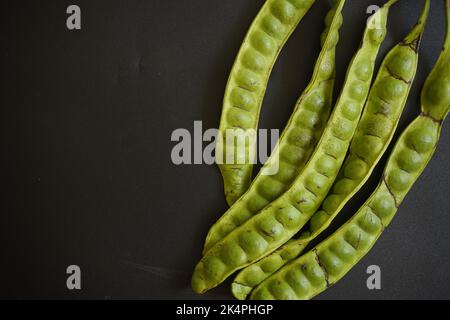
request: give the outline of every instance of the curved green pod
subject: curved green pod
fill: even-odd
[[[274,251],[294,236],[307,222],[322,202],[329,190],[343,162],[358,122],[368,94],[377,54],[386,34],[387,17],[390,5],[397,1],[392,0],[375,14],[368,21],[361,46],[354,58],[348,71],[344,87],[324,132],[313,154],[302,172],[286,192],[254,216],[214,245],[203,257],[196,267],[192,279],[192,287],[197,293],[202,293],[218,285],[234,272],[255,262]],[[335,17],[332,25],[336,25],[341,17]]]
[[[310,299],[322,292],[345,276],[370,250],[394,217],[400,205],[409,191],[423,171],[435,152],[439,140],[442,124],[450,109],[450,32],[449,28],[450,12],[450,0],[445,0],[447,19],[447,32],[444,48],[436,65],[425,83],[422,93],[422,113],[404,130],[390,156],[379,185],[371,196],[352,218],[337,231],[310,251],[286,266],[260,284],[251,294],[251,299],[261,300],[266,299],[277,299],[281,300],[294,299]]]
[[[291,34],[316,0],[267,0],[251,25],[241,47],[231,71],[225,92],[219,130],[216,153],[220,156],[217,161],[224,180],[224,186],[227,202],[231,205],[247,190],[251,182],[252,174],[252,160],[255,149],[256,135],[251,136],[241,149],[234,142],[234,138],[227,139],[227,133],[235,133],[240,135],[242,130],[257,131],[260,110],[270,74],[279,53]]]
[[[358,192],[368,179],[385,152],[392,140],[411,89],[417,69],[419,55],[418,51],[430,8],[430,1],[426,0],[421,16],[416,25],[401,43],[395,46],[386,56],[380,68],[371,90],[362,116],[351,145],[346,159],[332,188],[319,209],[311,218],[309,226],[309,236],[290,241],[274,253],[241,271],[236,278],[232,285],[232,292],[239,299],[245,298],[243,292],[249,293],[253,288],[272,274],[268,272],[262,273],[253,273],[260,265],[264,265],[266,270],[276,271],[301,254],[302,250],[307,244],[328,227],[349,200]],[[298,252],[297,256],[285,252]],[[274,265],[269,265],[272,260]]]
[[[212,246],[240,225],[245,222],[288,189],[292,182],[299,174],[309,158],[322,134],[331,112],[335,75],[335,59],[336,47],[339,41],[339,30],[342,24],[342,18],[336,27],[330,31],[332,20],[338,6],[334,6],[327,15],[322,39],[326,39],[329,32],[329,39],[320,54],[313,73],[312,80],[297,101],[295,108],[272,154],[253,181],[250,187],[242,197],[231,206],[211,228],[206,238],[203,253],[207,252]]]

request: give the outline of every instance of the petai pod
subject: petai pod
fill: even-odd
[[[336,10],[341,10],[344,1],[337,1],[335,6],[327,15],[325,22],[326,26],[322,38],[326,39],[315,67],[311,81],[298,100],[294,110],[271,156],[255,178],[247,192],[237,201],[228,210],[211,228],[206,238],[203,253],[237,227],[245,222],[271,202],[277,198],[288,188],[307,162],[323,132],[331,111],[335,74],[335,57],[336,49],[339,39],[339,30],[342,24],[342,15],[339,23],[330,30],[331,24]]]
[[[351,63],[341,94],[316,149],[304,169],[286,192],[254,216],[217,243],[206,253],[196,267],[192,279],[192,287],[197,293],[202,293],[218,285],[234,272],[260,259],[274,251],[290,239],[303,227],[318,208],[328,192],[343,162],[366,100],[373,74],[375,60],[386,33],[387,17],[390,5],[397,1],[391,0],[375,14],[368,21],[361,46]],[[335,17],[332,25],[338,24],[340,17]]]
[[[352,142],[346,159],[330,192],[325,199],[320,208],[311,218],[307,237],[301,237],[297,240],[290,241],[277,251],[239,273],[232,285],[233,294],[238,298],[243,298],[242,292],[249,293],[254,287],[272,274],[268,272],[253,274],[248,274],[258,269],[258,265],[264,264],[266,270],[276,271],[297,256],[290,254],[296,252],[299,256],[302,250],[310,241],[327,228],[348,201],[366,182],[391,142],[395,132],[405,105],[416,74],[418,62],[418,51],[430,8],[430,1],[426,0],[419,21],[403,41],[397,45],[388,53],[383,62],[369,94],[365,109]],[[270,261],[274,261],[274,265],[270,265]]]
[[[301,254],[308,244],[309,233],[305,232],[297,239],[291,240],[271,254],[245,268],[240,272],[238,274],[234,280],[231,287],[233,296],[239,300],[245,300],[254,288],[289,262],[295,259]]]
[[[241,47],[231,71],[225,92],[216,151],[218,157],[217,161],[223,177],[227,202],[231,205],[245,192],[250,184],[252,176],[252,160],[256,144],[256,135],[251,135],[248,141],[241,147],[235,143],[234,134],[240,135],[246,131],[251,133],[257,129],[260,111],[268,80],[273,66],[279,53],[289,37],[303,17],[309,10],[315,0],[267,0],[250,27]],[[227,132],[232,136],[227,140]]]
[[[385,228],[389,225],[403,200],[432,157],[436,149],[440,135],[442,124],[450,109],[450,32],[449,28],[450,10],[450,0],[445,0],[447,21],[447,32],[444,48],[436,65],[425,83],[422,93],[422,113],[403,132],[391,153],[379,185],[371,196],[352,218],[337,231],[310,251],[283,268],[259,285],[251,294],[251,298],[259,300],[266,299],[309,299],[322,292],[345,276],[369,251],[373,247]]]

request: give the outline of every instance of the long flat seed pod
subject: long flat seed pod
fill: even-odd
[[[225,92],[216,151],[219,156],[218,164],[222,174],[227,202],[231,205],[247,190],[251,182],[252,172],[252,161],[255,150],[256,135],[251,135],[242,148],[234,142],[234,137],[227,138],[227,134],[234,136],[234,133],[241,136],[244,131],[255,132],[258,126],[260,110],[270,74],[280,51],[298,24],[316,0],[267,0],[251,25],[241,47],[231,71]]]

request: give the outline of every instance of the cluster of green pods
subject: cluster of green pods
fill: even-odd
[[[309,223],[308,237],[301,236],[298,240],[289,242],[277,251],[245,269],[239,273],[232,285],[232,291],[236,298],[245,299],[246,295],[256,286],[291,260],[297,257],[308,243],[329,226],[334,217],[339,213],[347,202],[364,184],[368,179],[392,140],[410,91],[417,70],[419,45],[426,23],[431,2],[427,0],[418,23],[400,44],[395,46],[386,56],[371,89],[365,108],[351,145],[346,159],[332,188],[319,209],[312,217]]]
[[[310,299],[325,290],[346,275],[351,268],[363,258],[375,244],[385,228],[389,225],[405,197],[425,168],[435,152],[438,143],[443,122],[450,109],[450,30],[448,22],[450,18],[450,0],[445,0],[447,15],[447,33],[443,50],[436,65],[425,83],[422,93],[422,113],[405,129],[395,146],[389,158],[381,180],[376,190],[352,218],[337,231],[310,251],[292,262],[267,279],[254,289],[251,295],[251,299]]]
[[[352,138],[354,134],[367,98],[374,71],[375,61],[381,45],[385,37],[388,11],[391,4],[396,2],[392,0],[369,19],[361,46],[353,59],[347,74],[345,83],[329,121],[315,150],[307,164],[288,190],[250,219],[235,229],[209,249],[197,265],[192,278],[192,287],[197,293],[202,293],[218,285],[234,272],[260,259],[274,251],[295,235],[308,221],[321,204],[328,192],[343,162]],[[331,29],[340,24],[341,19],[340,15],[335,14],[333,20]]]
[[[280,51],[289,37],[303,17],[316,0],[267,0],[252,24],[245,38],[231,71],[225,92],[222,115],[220,123],[217,150],[222,157],[219,167],[223,176],[226,199],[231,206],[248,188],[251,182],[252,174],[252,155],[255,148],[255,137],[251,137],[244,148],[237,148],[234,139],[226,140],[227,131],[239,129],[246,130],[252,129],[257,130],[260,110],[270,74],[274,64]],[[228,162],[226,154],[231,154],[233,159]]]
[[[247,191],[210,230],[202,258],[195,268],[192,280],[193,291],[202,293],[216,286],[237,270],[242,269],[231,286],[236,298],[291,300],[296,299],[311,299],[344,277],[369,251],[394,217],[401,203],[432,157],[436,149],[443,122],[450,108],[450,0],[444,0],[447,20],[446,36],[442,53],[424,85],[421,96],[422,112],[402,133],[391,153],[378,186],[361,208],[338,230],[306,253],[302,254],[309,242],[326,229],[348,201],[367,181],[392,140],[415,77],[418,63],[418,50],[429,12],[430,0],[424,0],[424,6],[419,21],[405,38],[387,54],[372,85],[376,58],[386,34],[387,19],[390,7],[399,0],[390,0],[368,20],[361,45],[350,64],[341,93],[330,116],[335,70],[335,52],[342,20],[341,12],[346,0],[335,0],[333,8],[326,17],[326,28],[322,37],[322,51],[317,61],[312,80],[298,101],[295,109],[270,159]],[[238,184],[227,184],[233,189],[232,198],[246,190],[241,179]],[[274,175],[265,175],[264,171],[270,169],[274,164],[280,168]],[[277,1],[268,0],[262,12],[268,7]],[[235,170],[238,175],[245,171]]]
[[[331,111],[335,74],[335,53],[339,38],[339,30],[342,24],[342,17],[340,11],[344,2],[338,2],[328,14],[325,20],[325,29],[323,33],[323,48],[316,64],[311,81],[296,103],[295,109],[286,126],[272,154],[253,181],[246,193],[238,200],[230,208],[211,228],[206,238],[204,249],[204,254],[216,243],[228,234],[281,195],[292,183],[307,162],[323,132]],[[337,24],[330,29],[336,10],[338,10],[340,19]]]

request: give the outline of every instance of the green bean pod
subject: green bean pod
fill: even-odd
[[[234,138],[227,139],[227,133],[237,129],[256,131],[258,124],[260,110],[270,74],[279,53],[291,34],[316,0],[267,0],[253,22],[244,40],[231,71],[225,92],[217,145],[216,154],[223,156],[217,161],[223,177],[225,193],[227,202],[231,205],[247,190],[251,182],[252,174],[252,161],[256,145],[256,134],[250,137],[244,148],[239,148],[234,142]],[[227,153],[231,155],[231,159],[227,159]]]
[[[308,244],[308,241],[301,241],[309,238],[309,233],[305,233],[297,239],[291,240],[271,254],[252,264],[240,271],[234,280],[231,287],[233,296],[239,300],[245,300],[250,292],[262,282],[284,266],[290,261],[294,260],[301,254]]]
[[[311,218],[309,228],[309,236],[290,241],[277,251],[243,270],[238,275],[232,285],[232,291],[236,298],[240,299],[245,298],[244,292],[248,293],[257,285],[271,275],[269,271],[254,273],[262,265],[273,273],[301,254],[303,248],[323,231],[327,229],[331,222],[353,196],[366,182],[391,142],[397,127],[416,74],[418,62],[418,51],[430,8],[430,1],[426,0],[421,16],[416,25],[401,43],[397,45],[388,53],[381,66],[371,90],[362,116],[343,166],[330,192],[325,199],[320,208]],[[298,252],[297,256],[288,254]]]
[[[387,15],[391,4],[398,0],[391,0],[369,19],[364,35],[361,47],[353,59],[347,75],[343,90],[317,147],[304,169],[286,192],[254,216],[213,246],[203,257],[194,270],[192,285],[195,292],[202,293],[218,285],[234,272],[260,259],[274,251],[294,236],[307,222],[322,202],[332,185],[345,158],[351,140],[355,132],[364,105],[368,95],[376,57],[386,34]],[[332,25],[336,25],[340,21],[336,16]]]
[[[330,31],[332,20],[337,10],[341,11],[342,6],[341,1],[337,1],[325,19],[325,29],[322,35],[324,40],[323,47],[315,67],[311,81],[298,100],[294,110],[272,154],[253,181],[246,193],[237,201],[223,215],[211,228],[206,238],[203,253],[207,252],[212,246],[271,202],[280,196],[288,188],[307,162],[322,134],[331,112],[336,65],[335,60],[336,47],[339,40],[339,30],[342,24],[342,14],[340,21],[334,29]]]
[[[423,171],[435,152],[439,139],[443,122],[450,109],[450,32],[449,28],[450,10],[450,0],[445,0],[447,20],[447,32],[444,48],[436,65],[425,83],[422,93],[422,113],[404,130],[390,156],[379,185],[371,196],[352,218],[337,231],[310,251],[286,266],[260,284],[251,294],[251,299],[264,300],[310,299],[322,292],[345,276],[370,250],[392,220],[405,197]]]

